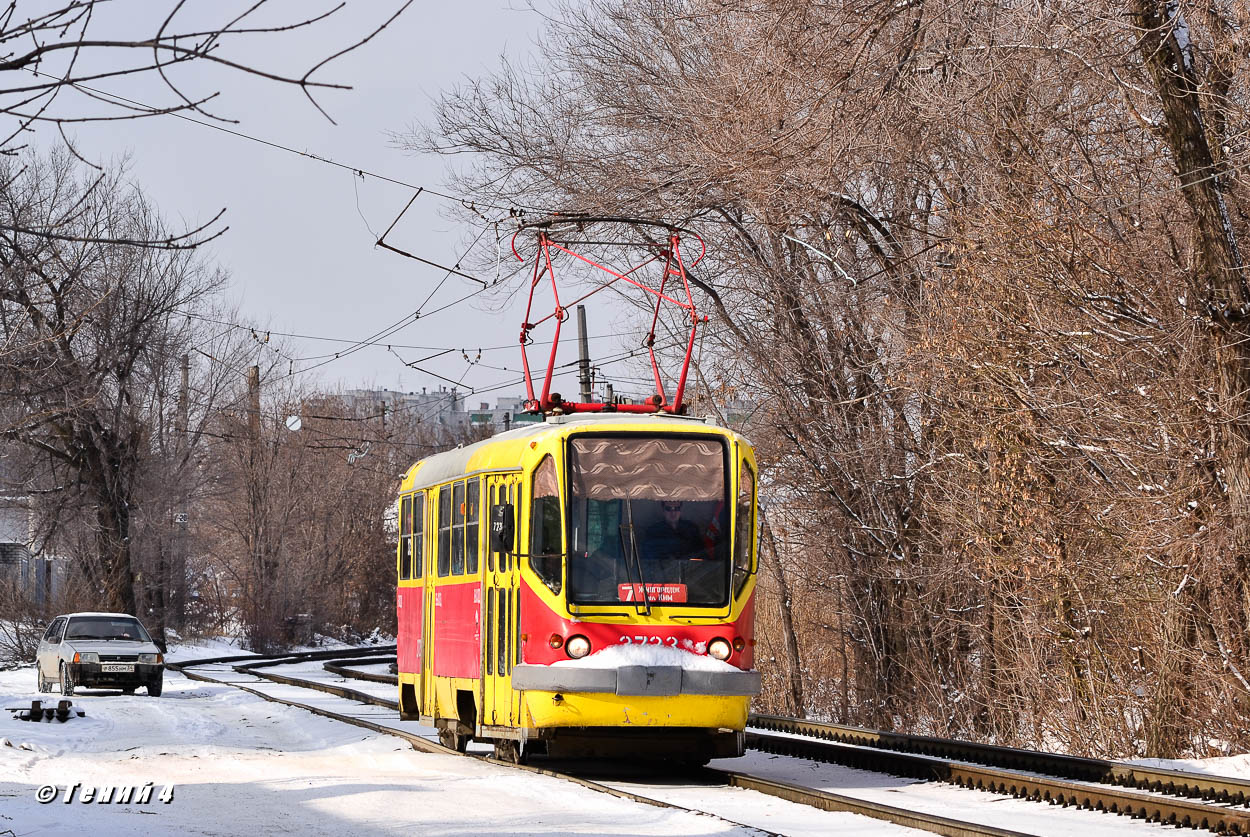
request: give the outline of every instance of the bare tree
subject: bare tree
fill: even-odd
[[[259,81],[298,88],[322,114],[331,117],[316,99],[317,93],[351,88],[323,77],[335,60],[369,43],[414,2],[401,0],[370,15],[373,20],[327,55],[307,59],[308,65],[292,68],[278,57],[289,53],[278,45],[295,42],[305,30],[341,30],[348,21],[356,22],[355,6],[345,1],[310,12],[303,4],[295,14],[267,0],[238,4],[189,4],[185,0],[151,3],[140,0],[62,0],[52,3],[13,1],[0,11],[0,70],[5,72],[0,88],[0,113],[7,125],[0,129],[0,154],[12,154],[26,146],[28,138],[41,127],[55,127],[65,146],[82,159],[64,128],[78,123],[129,120],[169,114],[189,115],[221,125],[233,121],[217,112],[219,91],[201,89],[203,73],[193,80],[186,71],[212,68],[253,77]],[[213,227],[219,216],[199,227],[148,240],[125,239],[128,243],[167,248],[194,247],[224,231]],[[163,92],[153,102],[130,98],[132,89],[115,83],[135,79],[153,78]],[[260,62],[248,48],[260,39],[273,44]],[[55,227],[23,230],[54,237],[66,234]]]
[[[163,227],[139,191],[123,184],[120,172],[112,172],[106,189],[82,173],[66,153],[45,158],[29,156],[0,163],[8,188],[2,192],[0,244],[0,388],[5,394],[4,435],[42,453],[59,488],[59,507],[87,513],[95,547],[81,564],[104,606],[135,613],[143,583],[134,562],[134,533],[161,411],[160,394],[169,390],[172,360],[188,349],[196,332],[188,312],[209,301],[223,278],[186,251],[160,251],[111,243],[118,239],[161,237]],[[28,224],[63,231],[57,238],[18,231]]]
[[[222,443],[213,449],[209,467],[217,477],[217,489],[205,495],[197,524],[208,550],[214,553],[231,586],[227,597],[253,649],[274,649],[308,641],[313,630],[351,641],[374,629],[394,633],[395,535],[388,532],[387,515],[394,513],[399,477],[415,460],[468,440],[468,435],[427,426],[415,412],[354,405],[332,394],[307,392],[276,370],[255,368],[264,392],[218,417],[214,428]],[[290,416],[300,417],[298,430],[287,425]]]
[[[979,3],[944,0],[900,4],[603,0],[560,10],[547,29],[545,68],[510,67],[444,96],[436,125],[407,137],[409,147],[468,155],[456,185],[487,200],[602,214],[650,215],[700,228],[712,254],[695,278],[718,323],[708,333],[702,375],[706,397],[749,399],[777,552],[800,649],[807,708],[869,723],[920,725],[930,729],[1118,755],[1205,753],[1209,738],[1244,744],[1250,708],[1250,581],[1244,508],[1249,463],[1244,271],[1238,243],[1249,222],[1244,181],[1250,84],[1243,40],[1250,14],[1243,3]]]

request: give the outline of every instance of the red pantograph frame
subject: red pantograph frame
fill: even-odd
[[[512,251],[519,261],[527,261],[517,252],[516,239],[525,230],[535,230],[538,245],[530,281],[526,313],[520,334],[520,345],[527,395],[525,411],[547,413],[599,412],[664,413],[684,414],[683,398],[698,325],[709,320],[697,314],[687,270],[698,264],[706,254],[706,245],[697,234],[671,225],[650,221],[620,218],[562,218],[524,225],[512,236]],[[570,307],[622,280],[656,297],[651,326],[643,343],[648,350],[656,393],[641,404],[568,401],[551,392],[562,324]],[[642,244],[610,245],[653,250],[651,256],[621,273],[574,251],[551,235],[551,226],[569,223],[583,231],[588,224],[614,223],[640,227],[656,227],[666,230],[666,242],[648,241]],[[668,400],[654,351],[655,333],[661,306],[666,301],[686,310],[690,328],[685,352],[672,401]],[[565,306],[561,302],[551,254],[553,248],[608,274],[612,277]],[[535,387],[526,352],[531,331],[551,318],[555,320],[553,340],[539,397],[535,397]],[[535,292],[544,276],[549,276],[555,305],[552,313],[531,322]],[[632,277],[640,269],[662,259],[663,264],[658,291]],[[683,232],[700,243],[701,253],[687,266],[684,261],[680,245]],[[673,276],[680,279],[685,301],[665,293],[668,282]]]

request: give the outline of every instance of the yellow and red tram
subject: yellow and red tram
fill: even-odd
[[[401,717],[437,726],[443,743],[463,750],[470,739],[494,742],[497,757],[516,760],[536,751],[558,757],[615,756],[678,758],[690,762],[740,754],[750,700],[761,683],[753,666],[756,563],[756,474],[753,448],[741,435],[701,420],[661,414],[608,413],[557,415],[415,463],[404,476],[400,492],[400,537],[397,560],[398,660]]]

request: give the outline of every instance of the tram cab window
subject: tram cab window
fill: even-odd
[[[737,504],[735,516],[734,583],[735,596],[740,594],[752,570],[751,556],[754,539],[754,473],[749,464],[743,460],[740,468]]]
[[[563,563],[562,524],[560,511],[558,482],[554,459],[548,454],[534,472],[530,527],[530,563],[534,571],[553,592],[559,593],[562,586],[561,572]]]
[[[570,508],[569,599],[581,604],[615,604],[646,601],[653,605],[722,605],[727,603],[730,577],[729,530],[730,521],[725,446],[722,440],[710,438],[584,435],[570,439]]]
[[[424,513],[425,499],[424,492],[417,492],[413,498],[412,517],[413,523],[411,544],[412,562],[412,570],[411,577],[420,579],[423,575],[424,539],[424,527],[425,517]]]
[[[438,512],[438,543],[437,572],[439,577],[445,577],[450,574],[452,561],[451,525],[452,502],[450,485],[444,485],[439,489]]]
[[[399,524],[399,580],[409,580],[412,575],[412,543],[411,539],[412,527],[412,497],[409,495],[402,497],[400,505]]]

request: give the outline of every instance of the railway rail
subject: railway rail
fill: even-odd
[[[748,722],[753,728],[798,735],[886,750],[949,758],[1018,770],[1023,770],[1087,782],[1094,782],[1207,800],[1250,808],[1250,781],[1104,760],[927,736],[910,735],[769,715],[752,714]]]
[[[502,761],[486,755],[459,753],[422,735],[323,707],[272,695],[250,684],[215,676],[195,669],[228,664],[231,672],[281,684],[319,691],[345,699],[398,711],[398,701],[335,684],[282,674],[267,670],[289,664],[321,660],[326,671],[342,677],[389,684],[398,682],[395,675],[356,671],[356,667],[391,662],[393,658],[378,655],[394,649],[383,647],[350,651],[308,652],[270,657],[240,656],[197,659],[167,665],[190,679],[227,684],[267,700],[302,709],[335,720],[404,739],[416,749],[426,752],[472,757],[524,771],[563,779],[593,790],[645,804],[713,816],[728,823],[762,833],[772,833],[758,827],[736,821],[710,811],[695,810],[571,774],[539,766]],[[826,811],[852,813],[949,837],[1029,837],[1022,832],[915,811],[738,772],[705,768],[702,773],[723,785],[757,792]]]
[[[1250,781],[1080,757],[926,736],[907,735],[769,715],[752,714],[746,741],[749,749],[927,780],[935,780],[1042,802],[1118,814],[1154,822],[1227,834],[1250,835]],[[725,772],[727,783],[788,798],[789,788],[756,788],[763,779]],[[340,676],[395,683],[392,676],[354,671],[350,665],[325,665]],[[758,733],[759,729],[799,736],[808,736],[808,740]],[[372,663],[388,662],[388,658],[373,658]],[[811,799],[791,799],[814,805]]]

